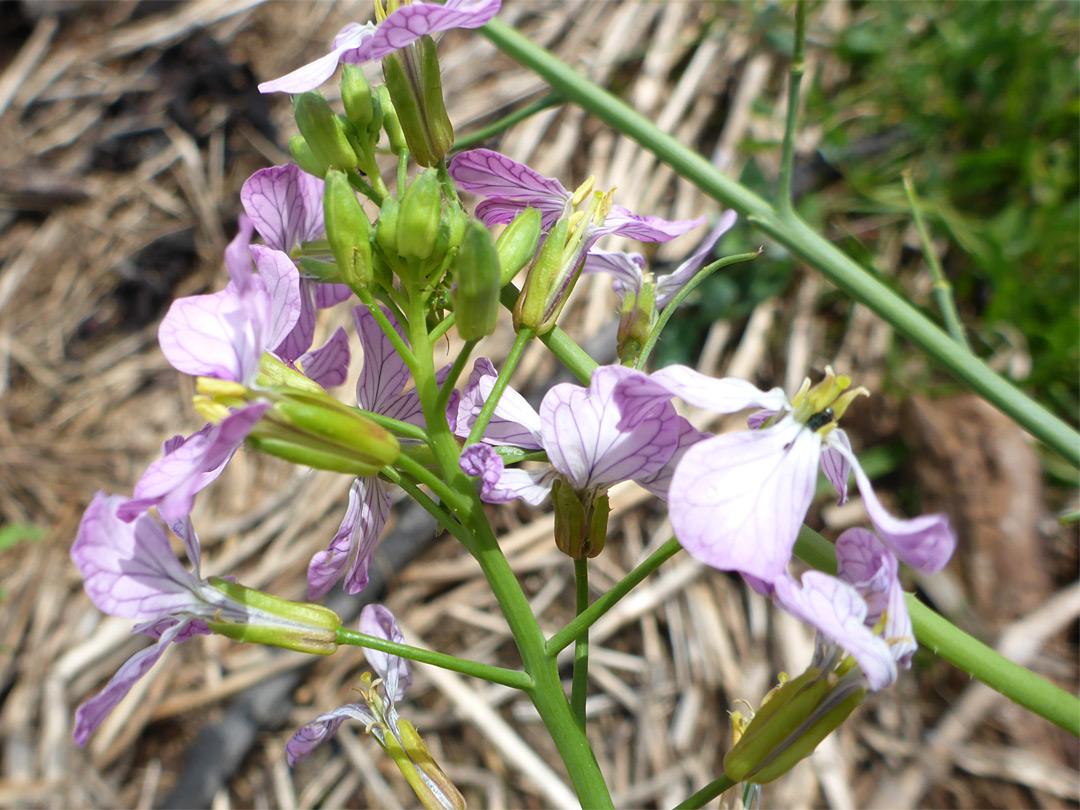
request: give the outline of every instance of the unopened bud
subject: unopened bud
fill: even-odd
[[[348,119],[360,133],[368,132],[375,118],[376,104],[372,89],[360,67],[352,64],[345,64],[341,82],[342,101]]]
[[[424,36],[411,45],[384,58],[383,68],[386,85],[397,113],[401,128],[413,158],[421,165],[430,167],[438,163],[452,146],[454,138],[453,129],[446,112],[442,93],[440,69],[435,52],[435,45],[430,36]],[[404,65],[406,61],[411,65],[420,64],[420,71],[406,69]]]
[[[560,476],[554,480],[551,493],[554,515],[554,534],[557,548],[575,560],[595,557],[602,551],[606,540],[607,524],[610,509],[608,495],[592,495],[584,502],[568,481]]]
[[[526,326],[543,335],[552,328],[576,280],[578,272],[567,272],[563,265],[563,253],[566,243],[569,226],[569,220],[563,217],[548,233],[543,244],[531,263],[523,288],[514,309],[514,327],[517,332]]]
[[[656,317],[655,296],[655,286],[651,283],[645,283],[639,291],[627,290],[620,309],[620,319],[617,336],[618,357],[625,364],[632,364],[636,360],[648,339]]]
[[[302,134],[295,134],[290,138],[289,145],[290,153],[295,163],[305,172],[322,179],[330,167],[315,156]]]
[[[382,125],[388,137],[391,151],[395,155],[399,156],[408,151],[408,146],[403,133],[398,115],[385,85],[381,85],[378,89],[378,99],[383,112],[383,118]]]
[[[348,139],[346,130],[323,96],[314,90],[296,96],[294,102],[294,114],[298,126],[312,152],[317,159],[331,167],[344,170],[356,167],[358,161],[355,152]]]
[[[387,254],[391,256],[397,256],[397,235],[400,209],[400,205],[396,199],[388,196],[381,207],[378,219],[375,226],[375,234],[377,245]]]
[[[542,217],[539,209],[529,207],[516,216],[500,235],[496,243],[501,269],[500,287],[510,283],[517,274],[535,255],[541,234]]]
[[[369,290],[373,282],[373,273],[370,222],[345,175],[337,171],[330,171],[327,176],[324,191],[324,213],[327,238],[343,281],[357,293]]]
[[[417,176],[406,190],[401,200],[400,214],[398,218],[396,239],[398,255],[407,258],[426,260],[433,254],[438,240],[442,209],[441,187],[435,170],[426,170]]]
[[[209,584],[227,597],[227,602],[218,613],[217,621],[207,621],[208,627],[214,632],[239,641],[271,645],[308,653],[326,655],[333,653],[337,647],[337,630],[342,624],[337,614],[327,608],[313,604],[293,602],[216,577],[210,577]]]
[[[499,259],[495,244],[487,228],[477,220],[471,218],[465,228],[463,239],[457,255],[456,272],[456,286],[453,291],[455,322],[460,337],[464,340],[476,340],[491,334],[495,328],[500,307],[499,300],[501,290]]]

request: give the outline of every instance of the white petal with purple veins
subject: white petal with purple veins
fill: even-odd
[[[363,352],[363,365],[357,381],[356,395],[359,408],[385,415],[387,406],[399,396],[411,378],[411,373],[370,311],[364,306],[355,306],[351,311]],[[391,314],[385,313],[400,336],[403,332]]]
[[[258,362],[264,348],[236,286],[232,284],[218,293],[180,298],[172,303],[159,328],[159,344],[168,362],[177,370],[193,376],[204,376],[239,382],[247,381],[257,372]]]
[[[851,446],[846,432],[836,427],[822,451],[821,464],[822,472],[834,487],[838,494],[838,504],[842,506],[848,499],[848,484],[851,468],[846,456],[832,447],[832,443],[840,443],[851,455]]]
[[[343,55],[342,60],[358,64],[381,59],[393,52],[409,45],[424,36],[456,28],[471,29],[480,27],[492,19],[500,8],[501,0],[449,0],[444,4],[425,2],[415,2],[400,7],[379,23],[372,37],[361,42],[359,46]]]
[[[508,445],[535,450],[541,449],[542,445],[540,416],[519,393],[508,386],[504,391],[484,432],[483,441],[495,445]],[[489,358],[477,358],[458,407],[455,433],[463,438],[468,436],[493,388],[497,377],[497,373]]]
[[[412,681],[411,669],[407,659],[368,648],[364,648],[364,655],[376,673],[384,682],[388,698],[393,702],[400,700]],[[391,611],[381,604],[369,604],[362,609],[359,625],[360,632],[386,640],[401,644],[405,644],[405,638]]]
[[[257,171],[244,183],[241,192],[241,201],[248,216],[269,247],[289,254],[301,242],[320,238],[323,233],[323,181],[302,171],[295,163],[272,167]]]
[[[558,180],[547,178],[529,167],[495,151],[487,149],[474,149],[457,154],[449,164],[449,172],[460,188],[480,196],[529,204],[535,204],[540,202],[557,203],[561,208],[572,196]]]
[[[363,25],[352,22],[340,30],[334,40],[333,51],[275,80],[258,84],[259,93],[271,93],[276,92],[299,93],[314,89],[326,81],[334,74],[343,54],[359,45],[365,37],[371,37],[375,29],[374,25],[370,23]]]
[[[643,216],[634,214],[622,205],[614,205],[602,224],[596,228],[598,235],[607,235],[614,234],[644,242],[667,242],[705,223],[705,217],[700,217],[690,220],[669,221],[656,216]]]
[[[347,704],[320,716],[299,729],[286,745],[286,753],[290,767],[294,766],[321,744],[334,737],[343,722],[351,717],[365,726],[370,726],[379,722],[369,707],[358,704]]]
[[[613,288],[619,299],[623,300],[628,292],[638,293],[642,288],[645,259],[641,254],[606,250],[594,247],[586,257],[582,270],[583,273],[607,273],[614,277]]]
[[[321,348],[306,353],[299,358],[297,362],[307,377],[325,388],[331,388],[342,384],[347,378],[350,357],[348,336],[344,329],[339,326]]]
[[[467,475],[480,477],[480,498],[488,503],[507,503],[518,499],[535,506],[540,505],[549,495],[554,477],[554,472],[550,467],[534,470],[515,468],[506,468],[502,459],[492,447],[486,444],[473,444],[463,450],[460,459],[460,467]]]
[[[653,475],[642,478],[635,479],[638,483],[663,500],[667,500],[672,478],[676,467],[689,448],[698,442],[710,438],[712,434],[700,432],[683,417],[678,417],[678,422],[680,429],[675,451],[662,468]]]

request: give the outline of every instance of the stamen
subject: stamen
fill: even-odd
[[[583,200],[591,194],[595,186],[596,179],[594,175],[590,175],[574,192],[571,199],[571,205],[576,208]]]

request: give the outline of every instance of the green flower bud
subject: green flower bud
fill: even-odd
[[[499,259],[493,239],[485,226],[475,219],[470,219],[464,230],[464,235],[457,255],[456,272],[456,287],[452,293],[458,333],[463,340],[476,340],[489,335],[494,331],[500,306],[499,301],[501,285]]]
[[[591,493],[583,503],[580,496],[564,478],[558,475],[553,483],[551,494],[554,512],[554,534],[557,548],[575,560],[595,557],[602,551],[606,540],[607,525],[610,509],[608,496]]]
[[[324,177],[329,167],[328,165],[316,157],[302,134],[295,134],[290,138],[289,145],[290,153],[295,163],[305,172],[320,178]]]
[[[312,152],[317,159],[331,167],[344,170],[356,167],[358,161],[354,150],[349,141],[346,130],[323,96],[315,91],[309,91],[294,97],[294,113],[297,124]]]
[[[563,218],[550,230],[543,244],[530,265],[523,289],[514,308],[514,325],[516,332],[525,327],[533,328],[538,334],[544,334],[552,328],[576,280],[577,274],[568,279],[563,271],[563,251],[567,240],[569,219]]]
[[[500,287],[510,283],[517,274],[535,255],[541,234],[541,223],[542,217],[539,209],[529,207],[517,215],[499,236],[496,245],[502,270]]]
[[[370,222],[345,175],[338,171],[330,171],[327,176],[324,191],[324,212],[327,237],[343,281],[358,294],[362,291],[369,290],[373,282],[373,272]]]
[[[656,317],[655,296],[655,284],[646,282],[639,292],[627,291],[620,309],[620,321],[617,336],[618,356],[624,364],[631,365],[636,360],[648,338]]]
[[[367,81],[362,70],[359,66],[347,63],[344,67],[341,83],[342,102],[348,118],[360,133],[364,133],[370,130],[375,117],[376,103],[371,86]]]
[[[399,156],[408,151],[408,146],[403,133],[397,111],[390,98],[389,92],[385,85],[378,87],[378,99],[383,112],[382,126],[387,134],[392,153]]]
[[[229,601],[243,607],[243,620],[239,621],[229,615],[232,611],[224,607],[220,613],[221,621],[208,621],[207,625],[214,632],[239,641],[272,645],[302,652],[324,655],[332,654],[337,649],[336,634],[341,624],[339,616],[327,608],[318,605],[288,601],[217,577],[210,577],[209,584],[228,597]]]
[[[375,228],[376,242],[385,254],[397,256],[397,234],[400,209],[400,205],[397,200],[388,196],[381,207],[380,212]]]
[[[442,200],[440,184],[436,172],[432,170],[427,170],[418,175],[408,187],[402,197],[397,226],[397,254],[403,257],[425,260],[432,256],[439,234],[442,210]]]
[[[430,36],[424,36],[415,43],[384,58],[382,63],[386,85],[396,111],[405,140],[414,159],[421,165],[431,167],[442,159],[453,144],[454,133],[444,106],[439,65],[436,57],[434,43]],[[419,73],[405,65],[420,65]]]
[[[387,750],[398,766],[425,808],[437,808],[441,810],[465,810],[466,804],[459,791],[442,770],[413,725],[407,720],[399,718],[397,724],[398,736],[386,735]]]

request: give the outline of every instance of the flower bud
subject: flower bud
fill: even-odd
[[[564,478],[558,476],[553,483],[551,494],[554,511],[554,534],[557,548],[575,560],[595,557],[602,551],[605,544],[608,518],[610,509],[608,496],[593,493],[583,502],[580,496]]]
[[[303,135],[295,134],[290,138],[289,145],[290,153],[294,161],[303,171],[316,177],[323,178],[329,168],[327,164],[315,157]]]
[[[396,235],[397,254],[405,258],[425,260],[432,256],[439,236],[442,208],[441,188],[435,170],[427,170],[418,175],[408,187],[402,197]]]
[[[382,64],[387,88],[394,105],[408,148],[416,162],[424,166],[433,166],[441,160],[453,144],[453,129],[446,112],[442,94],[440,69],[435,52],[435,45],[430,36],[424,36],[414,43],[385,57]],[[415,64],[421,66],[418,73],[415,68]]]
[[[455,321],[459,335],[464,340],[477,340],[490,334],[494,331],[500,306],[499,301],[501,285],[499,259],[493,239],[485,226],[475,219],[470,219],[464,230],[464,235],[457,255],[456,272],[456,285],[452,293],[454,303]]]
[[[375,226],[375,237],[377,243],[383,252],[391,256],[397,256],[397,233],[400,210],[400,205],[397,200],[388,196],[381,207],[379,216]]]
[[[363,71],[359,66],[347,63],[344,67],[341,83],[342,102],[347,116],[352,125],[361,133],[369,132],[376,115],[376,101],[371,87],[364,75]]]
[[[316,158],[331,167],[344,170],[356,167],[358,161],[355,152],[348,139],[346,130],[323,96],[314,90],[297,95],[294,100],[294,116],[301,133]]]
[[[639,291],[628,290],[623,300],[620,310],[620,319],[617,336],[618,355],[623,364],[632,364],[636,360],[647,341],[656,318],[655,295],[655,286],[651,283],[645,283]]]
[[[207,582],[227,597],[229,604],[218,612],[217,621],[207,621],[207,625],[214,632],[239,641],[266,644],[307,653],[326,655],[333,653],[337,647],[337,630],[342,624],[337,614],[327,608],[318,605],[288,601],[217,577],[211,577]]]
[[[388,137],[391,151],[395,156],[400,156],[409,150],[396,109],[393,104],[386,86],[382,85],[378,89],[378,99],[383,112],[383,118],[382,125]]]
[[[357,293],[370,289],[373,282],[371,235],[371,225],[359,201],[344,174],[335,170],[328,173],[324,189],[324,212],[327,238],[343,281]]]
[[[534,256],[540,240],[542,217],[538,208],[529,207],[517,215],[499,236],[496,246],[502,270],[500,282],[500,287],[510,283],[517,274]]]
[[[514,325],[516,332],[525,327],[533,328],[538,334],[544,334],[552,328],[576,280],[577,274],[563,274],[563,251],[566,244],[570,220],[563,218],[550,230],[531,264],[522,290],[514,309]]]

